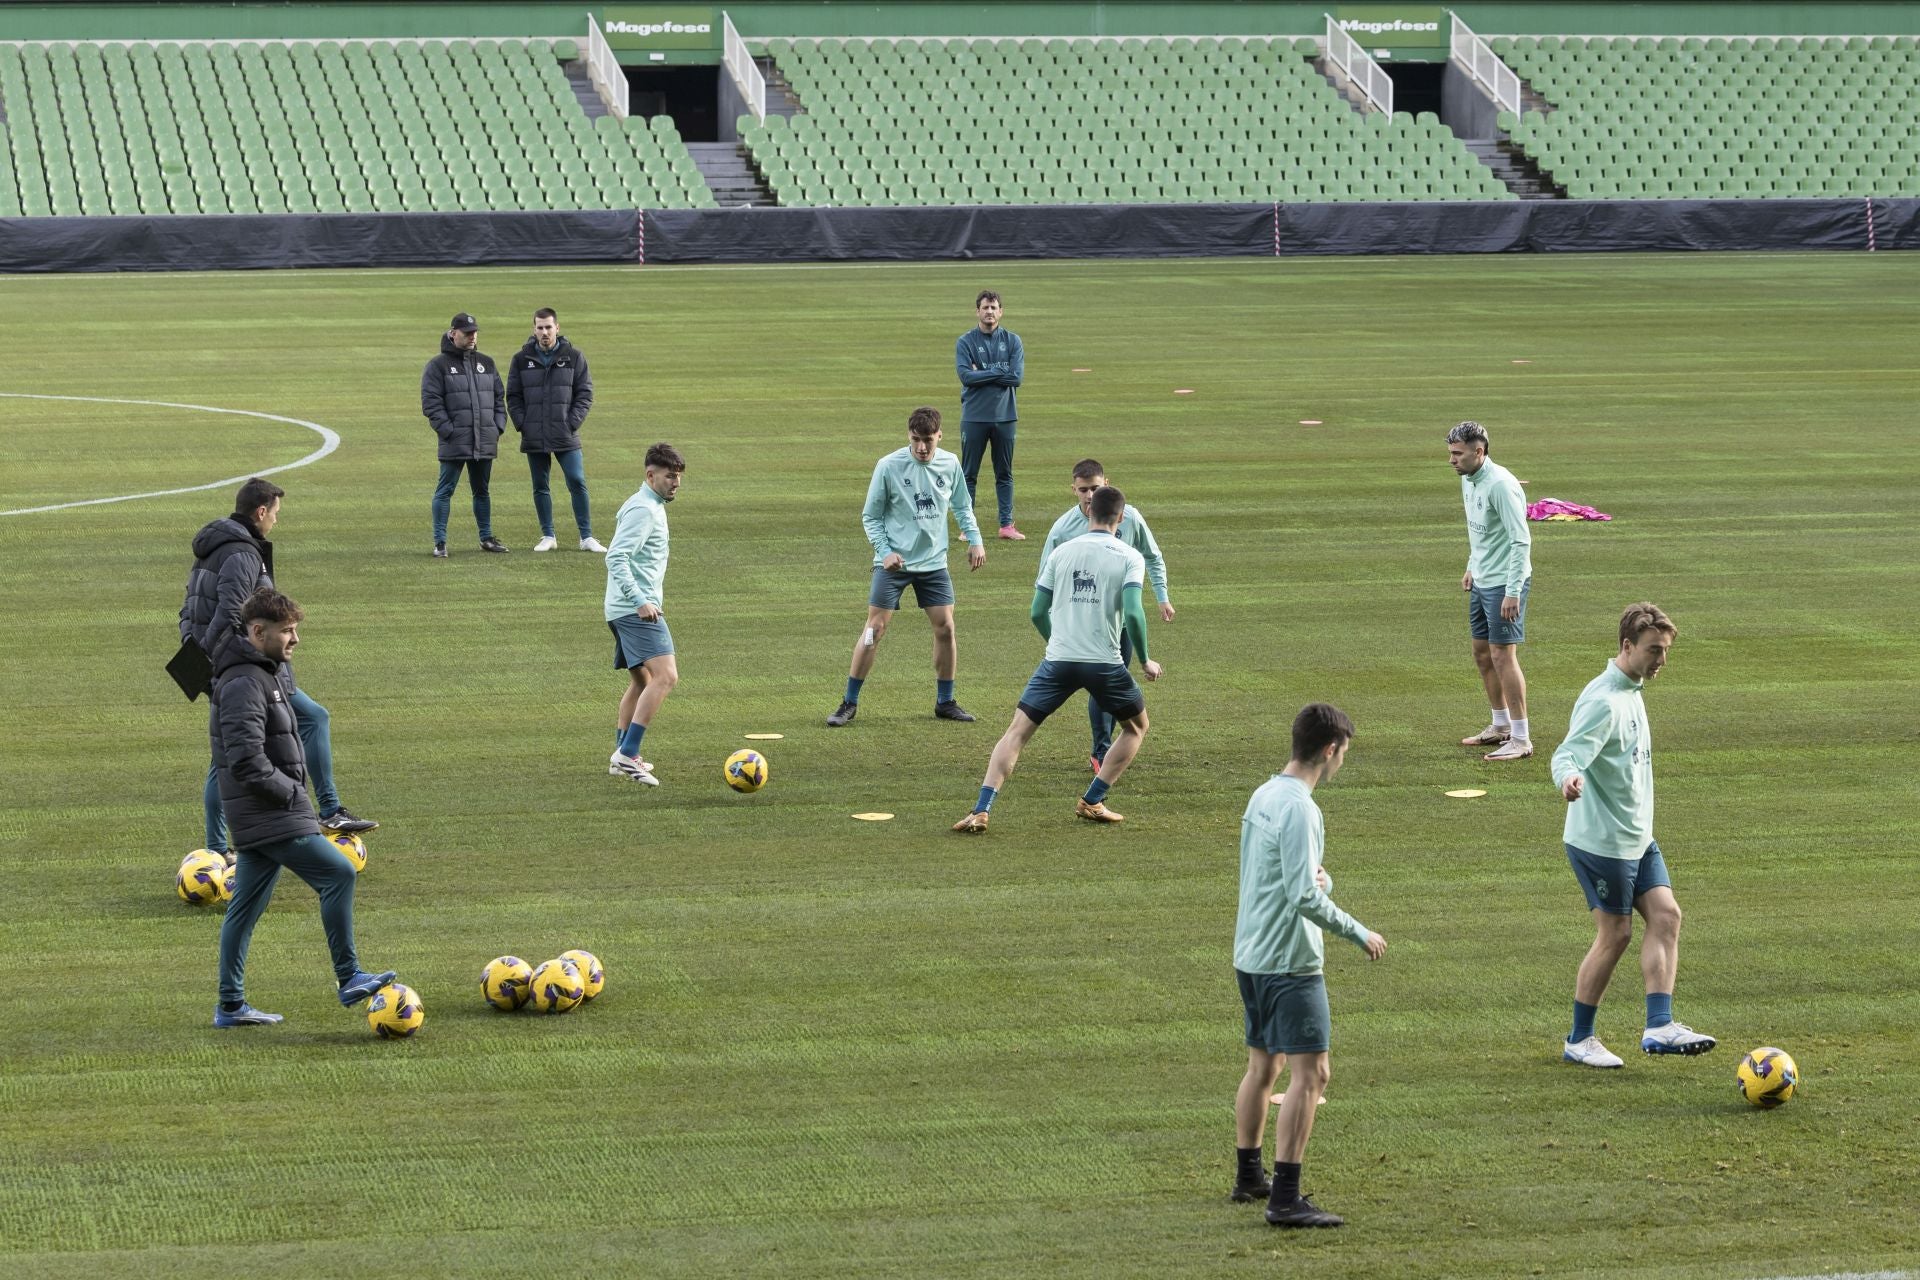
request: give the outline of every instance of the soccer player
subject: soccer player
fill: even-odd
[[[1577,971],[1573,1025],[1563,1050],[1564,1061],[1597,1068],[1619,1068],[1624,1063],[1598,1040],[1594,1028],[1598,1005],[1631,939],[1633,913],[1637,910],[1645,921],[1640,960],[1645,984],[1646,1023],[1640,1047],[1648,1054],[1701,1054],[1715,1047],[1716,1040],[1672,1019],[1681,915],[1660,849],[1653,837],[1654,799],[1651,734],[1641,691],[1666,665],[1677,630],[1666,614],[1651,602],[1629,604],[1619,620],[1619,650],[1600,675],[1587,684],[1573,708],[1568,735],[1551,759],[1552,776],[1568,806],[1564,829],[1565,849],[1596,926],[1596,938]]]
[[[1071,485],[1077,501],[1052,526],[1041,549],[1040,563],[1043,574],[1047,559],[1057,547],[1088,532],[1090,525],[1088,512],[1093,494],[1108,483],[1103,466],[1095,459],[1083,459],[1072,468]],[[1170,601],[1164,558],[1142,514],[1131,505],[1126,505],[1116,537],[1142,554],[1163,622],[1172,622],[1176,612]],[[1113,737],[1116,721],[1090,698],[1087,705],[1093,735],[1089,766],[1097,773]],[[1130,641],[1122,634],[1121,662],[1124,667],[1131,662]]]
[[[357,872],[346,856],[323,836],[306,790],[306,761],[294,707],[295,689],[288,660],[299,641],[298,624],[305,616],[295,601],[264,586],[243,601],[238,616],[238,631],[215,651],[210,733],[222,802],[237,853],[234,896],[221,927],[219,950],[219,998],[212,1024],[219,1028],[280,1023],[284,1017],[252,1008],[245,999],[244,970],[252,932],[269,901],[282,867],[291,870],[319,893],[321,920],[336,976],[340,1003],[351,1008],[397,976],[393,971],[373,974],[360,970],[355,952],[352,911]]]
[[[1469,597],[1469,621],[1474,655],[1493,714],[1488,727],[1461,740],[1463,746],[1494,746],[1483,758],[1491,762],[1527,759],[1533,754],[1527,715],[1525,680],[1518,661],[1517,647],[1524,639],[1524,620],[1531,575],[1530,536],[1523,490],[1508,470],[1489,459],[1489,436],[1481,423],[1460,422],[1447,435],[1449,463],[1461,477],[1471,556],[1460,584]]]
[[[1115,536],[1126,506],[1122,491],[1110,486],[1097,490],[1090,502],[1089,532],[1059,547],[1048,558],[1033,598],[1029,618],[1047,643],[1045,654],[1021,696],[1011,724],[993,750],[975,808],[952,826],[955,832],[982,833],[987,829],[991,807],[1039,724],[1081,689],[1120,722],[1120,731],[1095,778],[1075,806],[1077,816],[1097,823],[1120,823],[1124,816],[1105,807],[1105,798],[1136,755],[1149,725],[1144,697],[1121,659],[1122,632],[1128,633],[1148,681],[1157,680],[1164,672],[1147,654],[1145,617],[1139,598],[1146,574],[1142,555]]]
[[[1299,1191],[1302,1163],[1318,1105],[1328,1081],[1331,1023],[1324,979],[1323,928],[1351,940],[1376,961],[1386,952],[1386,940],[1337,907],[1328,895],[1332,882],[1323,869],[1324,832],[1322,814],[1311,796],[1317,786],[1332,779],[1343,766],[1354,729],[1348,717],[1335,706],[1318,702],[1304,707],[1293,720],[1289,764],[1254,792],[1243,815],[1234,965],[1244,1008],[1248,1066],[1235,1098],[1237,1171],[1232,1200],[1243,1203],[1266,1197],[1268,1223],[1283,1227],[1338,1227],[1345,1219],[1320,1209]],[[1260,1159],[1271,1093],[1283,1067],[1291,1073],[1276,1126],[1274,1174],[1269,1184]]]
[[[645,483],[618,510],[613,541],[607,551],[607,582],[603,611],[615,639],[614,668],[627,670],[631,679],[618,704],[617,745],[609,760],[609,774],[651,786],[660,785],[651,765],[641,759],[640,750],[645,731],[678,680],[674,645],[663,614],[664,578],[670,553],[666,507],[677,495],[687,463],[671,444],[657,442],[645,454]]]
[[[944,720],[971,722],[976,718],[958,704],[953,691],[957,665],[953,584],[947,568],[949,512],[967,541],[969,570],[978,570],[987,558],[957,457],[937,447],[942,436],[940,411],[925,406],[915,409],[908,418],[909,445],[883,457],[875,467],[862,511],[862,523],[874,553],[866,626],[855,644],[843,700],[825,722],[830,727],[843,727],[855,718],[862,686],[873,668],[878,647],[909,585],[933,630],[936,691],[933,715]]]
[[[1017,426],[1017,390],[1024,382],[1024,348],[1019,337],[1002,326],[1002,302],[996,291],[983,290],[976,296],[976,327],[959,336],[956,343],[956,368],[961,387],[962,466],[971,503],[977,506],[977,481],[982,459],[991,451],[999,522],[998,537],[1021,542],[1026,536],[1015,527],[1013,511],[1014,489],[1012,462]]]

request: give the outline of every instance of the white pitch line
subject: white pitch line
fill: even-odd
[[[160,407],[249,417],[301,426],[317,433],[323,438],[320,448],[295,462],[194,486],[111,497],[90,499],[30,508],[0,511],[0,517],[39,513],[92,505],[99,505],[196,492],[239,484],[254,476],[266,476],[302,467],[326,457],[339,447],[341,440],[336,432],[320,424],[287,416],[232,408],[147,400],[0,392],[0,398],[11,398]]]

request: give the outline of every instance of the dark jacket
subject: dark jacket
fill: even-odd
[[[423,372],[421,390],[422,412],[439,438],[438,457],[441,462],[496,458],[498,440],[506,424],[506,406],[502,380],[493,359],[477,351],[458,352],[449,333],[443,335],[440,354],[428,362]]]
[[[581,449],[579,431],[593,403],[593,387],[586,357],[561,334],[551,352],[542,352],[531,337],[513,361],[507,377],[507,405],[516,430],[522,434],[521,452],[559,453]]]
[[[210,522],[194,536],[192,547],[194,557],[179,618],[180,639],[193,639],[218,667],[219,649],[236,636],[240,606],[258,587],[272,587],[272,543],[260,537],[249,522],[237,514]]]
[[[259,651],[245,635],[236,633],[215,661],[210,737],[222,804],[235,848],[247,848],[320,832],[306,789],[306,764],[291,699],[296,686],[287,663],[276,664]]]

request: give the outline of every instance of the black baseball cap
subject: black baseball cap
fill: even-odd
[[[478,326],[477,322],[471,314],[464,312],[455,314],[450,323],[450,330],[466,332],[477,332]]]

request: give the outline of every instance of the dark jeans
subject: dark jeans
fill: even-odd
[[[310,835],[238,850],[234,894],[222,924],[219,951],[219,997],[222,1002],[244,1001],[244,968],[253,930],[268,904],[282,867],[292,871],[319,894],[321,920],[336,978],[344,982],[358,970],[353,933],[353,905],[356,871],[343,853],[321,835]]]
[[[531,452],[526,455],[530,468],[535,509],[543,537],[554,537],[553,503],[550,488],[550,463],[558,459],[566,483],[579,536],[583,540],[592,537],[588,491],[585,483],[582,451],[577,449],[557,453]]]
[[[493,460],[489,458],[441,462],[439,481],[433,496],[432,507],[434,541],[436,545],[445,543],[452,498],[463,467],[467,471],[474,515],[478,526],[479,538],[484,541],[493,537],[489,484]]]
[[[325,817],[340,809],[341,803],[333,779],[330,736],[330,716],[326,709],[297,688],[290,702],[294,713],[319,816]],[[203,792],[206,848],[218,852],[228,852],[229,842],[217,781],[217,766],[211,764]]]
[[[990,446],[998,511],[998,526],[1003,527],[1013,522],[1013,475],[1012,464],[1017,422],[1007,421],[997,423],[963,422],[961,463],[964,476],[977,513],[977,480],[982,461]]]

